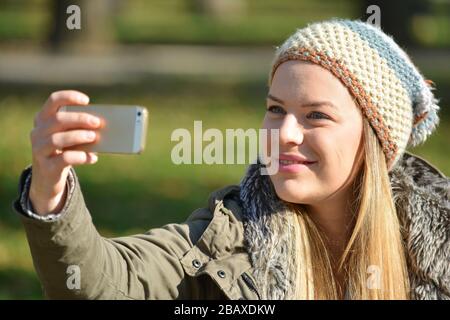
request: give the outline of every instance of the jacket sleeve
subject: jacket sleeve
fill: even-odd
[[[189,283],[186,279],[180,260],[198,239],[201,232],[208,224],[209,210],[205,208],[196,210],[187,222],[180,224],[169,224],[159,228],[152,229],[145,233],[132,236],[108,239],[103,237],[97,232],[85,203],[78,179],[73,169],[71,169],[72,183],[72,191],[68,196],[62,211],[51,219],[40,220],[25,212],[21,202],[22,197],[27,199],[28,195],[23,193],[27,190],[24,185],[27,176],[27,170],[22,173],[19,186],[19,197],[14,203],[14,209],[19,212],[28,240],[35,268],[42,285],[46,298],[53,299],[189,299],[191,290]],[[28,167],[28,174],[31,174],[31,167]]]

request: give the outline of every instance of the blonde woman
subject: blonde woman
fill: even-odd
[[[88,104],[88,96],[76,91],[64,91],[53,93],[37,116],[31,137],[34,161],[21,175],[19,196],[14,205],[24,224],[37,273],[48,298],[137,299],[450,299],[450,191],[448,178],[426,161],[405,151],[406,147],[423,143],[438,124],[438,110],[430,82],[425,80],[400,47],[378,28],[359,21],[332,20],[313,24],[298,30],[277,49],[269,78],[269,86],[263,128],[279,130],[279,157],[268,141],[269,161],[278,161],[279,171],[271,176],[261,174],[262,163],[252,164],[239,185],[228,186],[211,194],[207,207],[195,210],[184,223],[167,225],[138,235],[111,239],[101,237],[92,222],[73,166],[97,162],[96,155],[70,150],[70,146],[95,141],[87,132],[99,127],[85,115],[55,115],[62,104]],[[78,282],[68,278],[75,272],[80,275]]]

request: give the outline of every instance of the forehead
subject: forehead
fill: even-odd
[[[346,101],[353,100],[346,87],[331,72],[320,66],[310,62],[295,60],[291,60],[283,63],[278,67],[274,75],[269,91],[269,93],[284,100],[330,100],[339,105]]]

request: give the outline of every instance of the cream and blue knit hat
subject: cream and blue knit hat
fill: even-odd
[[[439,123],[437,101],[432,92],[432,82],[425,79],[411,61],[407,54],[395,43],[393,39],[376,26],[360,21],[334,19],[329,21],[314,23],[298,30],[283,43],[281,47],[277,47],[269,79],[270,86],[277,67],[282,63],[288,60],[306,60],[322,66],[333,73],[348,89],[355,98],[364,115],[368,119],[380,142],[386,158],[389,170],[393,168],[404,152],[407,147],[419,145],[425,141]]]

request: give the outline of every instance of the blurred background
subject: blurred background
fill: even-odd
[[[267,76],[275,46],[279,45],[298,28],[315,21],[336,17],[367,20],[371,14],[366,12],[368,5],[377,4],[381,10],[381,25],[409,54],[425,76],[435,82],[441,108],[441,125],[426,144],[411,151],[424,157],[446,174],[450,175],[450,110],[450,0],[373,1],[353,0],[264,0],[89,0],[81,1],[49,0],[0,0],[0,198],[0,299],[42,299],[41,288],[34,271],[25,235],[11,204],[17,195],[19,173],[32,161],[29,137],[34,117],[52,90],[77,89],[89,94],[92,103],[139,104],[148,107],[150,114],[146,151],[140,156],[100,155],[98,164],[76,168],[88,207],[101,234],[107,237],[133,234],[172,222],[183,222],[194,209],[206,205],[209,194],[217,188],[238,183],[247,165],[173,165],[169,153],[175,144],[169,140],[172,130],[184,127],[193,132],[193,120],[203,120],[203,128],[259,128],[264,115]],[[81,8],[81,30],[68,30],[66,8],[75,3]]]

